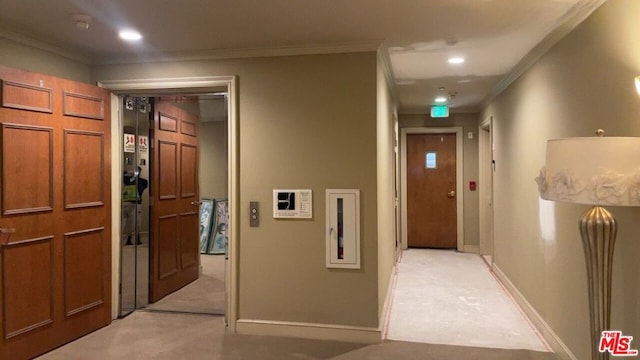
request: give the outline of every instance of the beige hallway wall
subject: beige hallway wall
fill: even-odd
[[[607,2],[582,24],[557,44],[529,70],[486,108],[481,118],[493,116],[496,166],[495,179],[495,262],[558,335],[578,359],[588,359],[590,348],[586,272],[577,221],[586,206],[547,202],[540,200],[534,180],[544,162],[546,139],[593,135],[595,129],[604,128],[609,136],[640,136],[640,98],[634,88],[633,79],[640,74],[640,33],[637,26],[640,2],[633,0],[612,0]],[[610,208],[620,223],[614,258],[612,310],[612,327],[640,340],[640,248],[637,235],[640,230],[640,209]]]
[[[68,57],[51,52],[24,45],[4,37],[0,36],[0,64],[24,70],[42,73],[82,82],[90,82],[90,67],[84,62],[72,56]]]
[[[227,125],[227,121],[211,121],[200,123],[199,133],[200,151],[199,173],[200,179],[200,198],[219,199],[224,199],[228,197],[227,191],[228,181],[227,158],[228,154]]]
[[[96,66],[93,72],[93,80],[102,80],[230,75],[238,75],[239,103],[239,191],[240,195],[239,272],[239,318],[244,319],[346,325],[373,328],[378,327],[378,284],[376,142],[376,52],[367,53],[299,56],[131,65]],[[362,268],[358,270],[326,269],[325,264],[325,222],[324,193],[326,188],[356,188],[361,190],[361,234]],[[277,220],[272,218],[272,189],[313,189],[313,220]],[[249,201],[259,201],[262,215],[259,229],[248,227]]]
[[[389,287],[393,269],[395,265],[396,232],[395,225],[395,174],[394,170],[395,162],[394,155],[396,110],[391,90],[392,83],[383,55],[380,51],[378,59],[377,72],[377,190],[378,201],[377,203],[378,215],[377,231],[378,239],[378,312],[383,316],[385,301],[389,293]]]

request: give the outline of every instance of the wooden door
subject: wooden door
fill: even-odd
[[[456,248],[457,242],[456,171],[456,134],[408,134],[406,148],[407,164],[407,234],[409,247],[441,248]]]
[[[151,302],[154,302],[197,279],[199,275],[199,221],[198,158],[199,154],[197,133],[198,117],[169,102],[159,101],[154,104],[153,153],[151,164],[153,173],[151,187],[153,199],[152,211],[151,270]]]
[[[15,230],[9,238],[2,238],[0,245],[0,359],[24,359],[31,358],[111,323],[111,225],[110,99],[108,91],[94,86],[44,75],[0,67],[2,93],[0,111],[0,161],[1,173],[0,198],[0,228]]]

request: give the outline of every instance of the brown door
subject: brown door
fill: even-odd
[[[167,101],[158,101],[154,106],[153,157],[151,162],[153,174],[151,188],[153,199],[152,213],[151,272],[151,302],[154,302],[197,279],[199,275],[199,228],[198,153],[198,142],[197,133],[198,117]]]
[[[406,147],[407,161],[407,234],[409,247],[444,248],[456,248],[457,243],[456,198],[456,134],[408,134]]]
[[[52,349],[110,323],[111,317],[111,224],[110,99],[108,91],[89,85],[44,75],[0,67],[2,91],[0,111],[0,165],[1,169],[0,204],[0,228],[13,230],[9,238],[0,238],[0,359],[27,359]]]

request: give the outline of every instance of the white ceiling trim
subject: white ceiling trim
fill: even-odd
[[[532,50],[528,52],[496,86],[492,91],[481,103],[480,108],[485,108],[497,97],[530,68],[557,43],[574,29],[597,9],[608,0],[582,0],[569,10],[559,22],[560,25],[550,33],[537,45]]]
[[[213,88],[221,86],[227,86],[235,80],[235,76],[213,76],[209,77],[195,77],[173,78],[132,79],[118,80],[103,80],[97,82],[97,86],[108,89],[115,93],[120,94],[124,93],[131,94],[148,94],[151,90],[155,94],[180,93],[180,94],[210,92]]]
[[[397,111],[398,104],[399,104],[397,92],[395,85],[393,70],[391,63],[389,52],[387,47],[384,43],[379,45],[377,53],[377,57],[378,61],[381,66],[386,79],[392,100],[395,111]]]
[[[220,49],[192,52],[180,52],[160,54],[136,54],[132,56],[100,58],[93,58],[81,55],[74,51],[51,45],[47,43],[0,27],[0,37],[25,45],[49,52],[88,65],[109,65],[124,64],[170,62],[227,59],[263,57],[327,54],[364,52],[376,52],[384,40],[357,42],[331,43],[319,44],[309,44],[298,46],[287,46],[263,48]]]
[[[262,57],[271,57],[301,55],[329,54],[342,53],[367,52],[377,51],[384,40],[378,40],[374,41],[319,44],[312,44],[300,46],[289,46],[261,48],[225,49],[208,50],[193,52],[181,52],[161,54],[136,54],[135,56],[117,57],[102,59],[96,59],[93,64],[107,65],[138,63],[170,62],[208,60],[231,59]]]

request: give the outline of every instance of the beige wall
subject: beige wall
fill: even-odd
[[[388,292],[392,271],[395,264],[395,245],[396,241],[395,220],[395,177],[394,169],[395,163],[394,152],[395,130],[395,108],[390,89],[390,85],[382,55],[378,59],[377,77],[377,166],[378,222],[377,226],[378,240],[378,311],[382,315],[383,309]]]
[[[201,122],[199,130],[200,154],[199,170],[200,184],[200,197],[212,199],[226,199],[228,196],[227,192],[228,186],[228,150],[227,121],[212,121],[210,122]]]
[[[90,69],[88,65],[50,52],[23,45],[8,39],[0,36],[0,64],[7,66],[35,72],[43,73],[82,82],[90,82]]]
[[[562,137],[591,136],[596,128],[604,128],[609,136],[640,136],[640,99],[634,90],[633,79],[640,74],[640,35],[637,24],[640,2],[633,0],[613,0],[607,2],[588,19],[560,42],[483,111],[482,118],[493,116],[496,166],[495,179],[495,262],[579,360],[588,358],[590,349],[586,271],[577,221],[585,206],[540,201],[534,179],[544,162],[546,139]],[[640,340],[640,243],[637,235],[640,231],[640,209],[611,208],[620,223],[614,258],[612,312],[612,327]]]
[[[443,119],[433,119],[428,115],[404,114],[399,114],[399,124],[400,128],[422,127],[427,127],[431,128],[461,126],[463,130],[463,175],[464,197],[463,213],[464,219],[464,246],[476,249],[479,244],[479,238],[478,191],[469,191],[469,181],[474,181],[478,182],[479,173],[478,166],[478,114],[464,114],[451,114],[449,118]],[[473,139],[468,139],[468,132],[473,132]]]
[[[303,322],[378,327],[378,282],[376,148],[376,52],[367,53],[302,56],[134,65],[99,66],[94,69],[93,80],[228,75],[238,75],[239,101],[240,230],[239,237],[239,318],[246,319]],[[358,270],[326,269],[325,264],[325,232],[324,193],[326,188],[356,188],[361,190],[361,234],[362,268]],[[313,189],[313,220],[275,220],[272,216],[272,189],[292,188]],[[259,201],[262,215],[260,228],[250,228],[248,220],[248,201]]]

